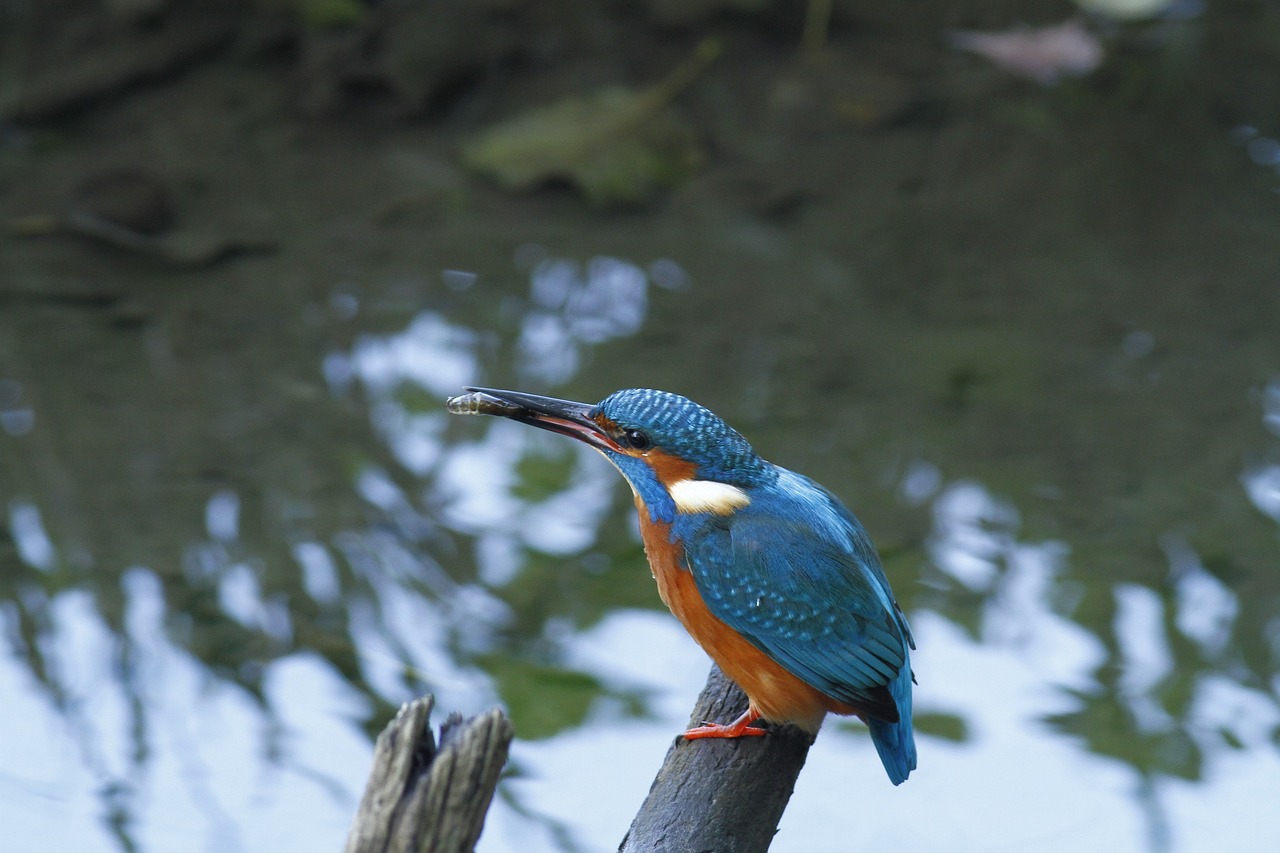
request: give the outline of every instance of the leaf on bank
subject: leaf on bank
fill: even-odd
[[[621,88],[609,88],[590,95],[569,97],[495,126],[463,149],[465,165],[497,181],[503,188],[522,191],[560,180],[577,187],[591,202],[603,205],[639,203],[690,175],[702,158],[693,131],[667,107],[653,105],[651,95]]]
[[[716,39],[707,39],[658,85],[640,91],[614,86],[589,94],[570,96],[548,106],[536,108],[491,128],[463,147],[462,158],[467,167],[491,178],[508,190],[523,191],[556,181],[568,182],[594,203],[604,206],[637,204],[688,177],[703,159],[694,131],[672,111],[671,102],[718,56],[722,48]]]
[[[356,23],[364,13],[366,9],[359,0],[294,0],[294,12],[307,26],[319,29],[344,26]]]

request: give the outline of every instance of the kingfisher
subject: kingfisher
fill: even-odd
[[[834,494],[812,480],[760,458],[745,438],[708,409],[675,393],[648,389],[623,389],[592,405],[513,391],[468,386],[465,393],[446,402],[451,413],[499,416],[574,438],[602,453],[620,471],[634,493],[644,547],[661,598],[693,638],[750,699],[748,709],[732,723],[705,723],[683,733],[684,739],[752,737],[768,733],[754,723],[793,724],[814,735],[827,714],[856,715],[867,723],[875,748],[893,785],[904,782],[918,761],[912,726],[912,635],[865,528]]]

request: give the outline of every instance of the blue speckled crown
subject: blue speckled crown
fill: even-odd
[[[725,482],[748,485],[761,480],[769,469],[768,464],[758,456],[747,441],[713,412],[685,397],[669,392],[651,389],[625,389],[613,393],[597,405],[595,411],[624,428],[641,430],[647,434],[658,448],[698,465],[698,476]]]

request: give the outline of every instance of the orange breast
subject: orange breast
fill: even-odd
[[[792,674],[711,613],[701,598],[691,573],[682,567],[680,547],[670,542],[670,525],[652,522],[646,509],[637,501],[646,551],[662,600],[695,640],[719,666],[749,697],[752,708],[767,720],[780,723],[790,722],[810,731],[816,731],[826,713],[851,714],[856,710],[827,696]]]

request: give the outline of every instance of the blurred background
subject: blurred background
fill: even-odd
[[[431,691],[441,710],[507,709],[519,736],[479,847],[485,853],[614,850],[704,681],[709,663],[661,606],[644,560],[626,487],[608,465],[571,441],[492,419],[446,417],[442,401],[470,382],[590,401],[632,385],[677,390],[722,414],[768,459],[820,479],[863,518],[915,630],[920,770],[893,789],[858,723],[831,719],[813,749],[773,849],[783,851],[1277,850],[1280,832],[1280,140],[1280,5],[1262,0],[1058,0],[896,3],[885,0],[422,0],[10,0],[0,3],[0,816],[6,851],[330,851],[341,846],[368,770],[373,738],[404,700]]]

